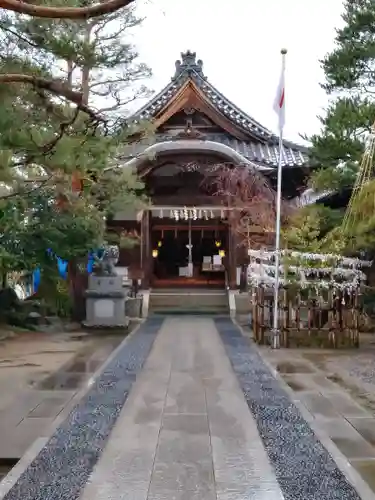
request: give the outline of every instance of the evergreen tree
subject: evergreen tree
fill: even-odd
[[[366,138],[370,132],[375,120],[375,8],[373,0],[347,0],[344,5],[344,12],[342,17],[344,21],[344,26],[336,31],[335,47],[333,51],[326,56],[322,62],[326,80],[322,86],[332,98],[325,116],[320,118],[322,126],[321,133],[309,138],[312,142],[312,160],[322,168],[313,175],[312,182],[316,188],[338,190],[352,185],[365,147]]]
[[[144,64],[140,63],[137,51],[129,42],[129,38],[134,29],[142,23],[142,19],[135,16],[135,8],[131,6],[125,9],[97,18],[80,21],[40,19],[19,17],[15,22],[14,16],[6,16],[2,24],[3,29],[7,32],[6,45],[16,45],[23,55],[27,53],[29,58],[42,64],[56,68],[56,76],[62,77],[70,89],[81,92],[83,102],[98,114],[111,114],[112,118],[124,117],[127,111],[126,105],[137,98],[149,96],[145,85],[136,85],[151,75],[150,69]],[[93,0],[75,0],[77,6],[94,4]]]
[[[350,194],[363,159],[367,157],[368,163],[373,161],[368,152],[368,140],[373,131],[375,120],[375,6],[374,0],[346,0],[344,4],[343,27],[336,30],[335,48],[321,61],[325,76],[325,81],[322,85],[330,97],[330,102],[325,115],[320,120],[322,127],[320,133],[309,138],[312,144],[311,155],[312,164],[318,168],[312,175],[310,181],[313,188],[322,191],[345,192]],[[319,231],[317,239],[321,251],[343,252],[349,254],[364,250],[372,254],[375,244],[372,228],[375,227],[375,183],[370,183],[366,188],[366,196],[357,196],[355,203],[350,206],[351,213],[355,212],[360,218],[350,218],[351,224],[343,224],[343,211],[324,208],[327,225],[321,217],[321,209],[317,210],[313,207],[305,208],[300,218],[307,217],[304,223]]]
[[[21,261],[24,270],[38,266],[48,270],[51,266],[50,256],[55,251],[59,257],[72,260],[76,268],[80,258],[104,240],[105,218],[117,209],[142,203],[140,193],[142,186],[131,172],[118,168],[124,146],[147,132],[142,124],[135,129],[127,123],[124,108],[127,100],[144,93],[144,87],[132,88],[133,83],[149,74],[148,68],[137,63],[137,53],[123,38],[124,32],[140,22],[131,11],[122,10],[104,17],[79,21],[27,18],[22,16],[2,14],[0,21],[0,209],[1,259],[2,271],[19,267]],[[90,8],[92,2],[72,1],[75,8]],[[72,178],[79,179],[80,195],[72,187]],[[101,100],[95,99],[97,93],[106,101],[103,109]],[[46,249],[51,249],[52,253],[47,255]]]

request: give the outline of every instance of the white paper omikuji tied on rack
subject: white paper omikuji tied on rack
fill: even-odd
[[[279,256],[299,261],[301,264],[295,265],[284,265],[281,263],[279,267],[279,285],[281,287],[292,284],[297,284],[302,288],[325,289],[335,289],[350,292],[356,290],[366,278],[365,274],[360,269],[371,266],[372,261],[366,261],[333,254],[325,254],[307,253],[292,251],[282,251]],[[275,286],[275,282],[276,268],[273,262],[275,259],[275,252],[262,250],[249,250],[249,254],[251,261],[248,270],[248,279],[250,284],[254,286],[260,285],[272,288]],[[308,261],[322,261],[322,267],[313,267],[308,265]],[[290,275],[285,279],[285,274]]]
[[[283,250],[280,252],[280,256],[285,256],[297,259],[320,261],[336,265],[340,265],[346,267],[352,267],[356,268],[371,267],[373,261],[368,261],[355,258],[346,257],[335,254],[321,254],[306,252],[302,252]],[[257,258],[261,260],[269,260],[275,256],[277,252],[262,250],[249,250],[248,253],[249,257]]]

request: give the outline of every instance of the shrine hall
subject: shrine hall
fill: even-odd
[[[240,282],[241,266],[247,262],[247,251],[238,240],[238,235],[228,220],[226,205],[207,180],[207,172],[215,173],[215,165],[222,164],[256,171],[266,179],[272,189],[276,190],[277,168],[280,153],[278,136],[273,133],[226,98],[208,79],[204,72],[203,62],[196,57],[196,53],[187,50],[176,63],[173,75],[169,83],[133,116],[136,122],[149,121],[155,130],[150,144],[137,143],[126,158],[123,168],[133,168],[142,180],[150,203],[147,207],[135,216],[125,212],[118,212],[108,223],[112,229],[139,235],[139,244],[121,251],[119,266],[128,273],[129,278],[138,279],[143,289],[162,287],[205,287],[237,289]],[[297,198],[306,187],[306,180],[309,174],[308,151],[306,147],[284,140],[283,145],[283,199],[290,200]]]

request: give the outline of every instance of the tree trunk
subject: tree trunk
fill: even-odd
[[[76,259],[72,259],[68,264],[68,278],[69,282],[70,294],[72,301],[72,320],[79,322],[83,321],[86,317],[86,303],[84,294],[87,287],[87,271],[82,272],[79,268],[78,262]]]

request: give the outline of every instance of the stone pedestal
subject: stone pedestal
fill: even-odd
[[[125,315],[125,294],[122,287],[122,276],[101,276],[89,275],[88,288],[86,292],[86,320],[83,326],[95,328],[122,328],[128,326],[128,321]]]
[[[126,299],[125,306],[125,312],[127,317],[134,318],[140,318],[142,315],[142,297],[129,297]]]

